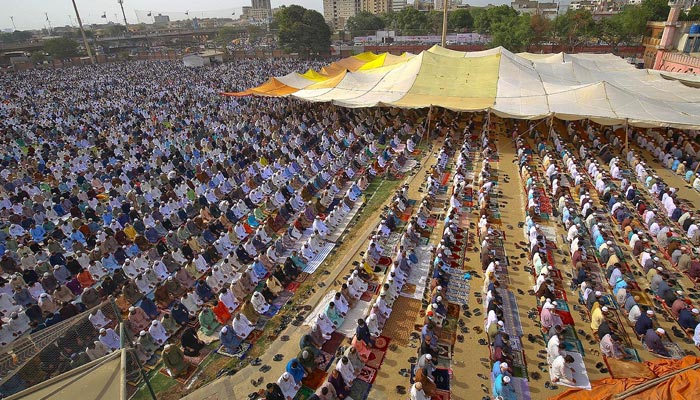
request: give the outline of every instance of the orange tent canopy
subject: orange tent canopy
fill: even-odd
[[[608,378],[592,382],[592,390],[572,389],[552,398],[549,400],[606,400],[611,399],[616,395],[633,388],[650,380],[649,376],[660,377],[700,362],[700,358],[689,356],[680,360],[662,359],[647,361],[643,363],[647,370],[636,377],[620,378]],[[700,395],[700,370],[687,370],[628,398],[638,400],[668,400],[697,399]],[[650,375],[645,377],[637,377],[640,375]]]

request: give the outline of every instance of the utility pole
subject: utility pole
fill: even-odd
[[[443,21],[442,32],[441,45],[444,49],[445,46],[446,48],[447,25],[448,17],[448,0],[444,0],[443,7]]]
[[[75,0],[72,0],[72,2],[76,16],[79,26],[81,32],[82,40],[83,38],[83,43],[85,47],[92,64],[93,64],[97,63],[93,55],[86,37],[81,18],[80,17],[78,9]]]
[[[124,21],[125,27],[128,33],[128,23],[125,14],[123,4],[124,0],[117,0],[121,8],[122,13]]]
[[[49,18],[47,13],[45,11],[46,22],[47,20],[48,26],[48,31],[50,37],[52,34],[52,26]]]

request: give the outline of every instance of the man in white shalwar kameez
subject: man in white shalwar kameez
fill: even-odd
[[[107,347],[112,351],[114,351],[120,348],[120,338],[112,328],[107,329],[103,328],[99,332],[99,341]]]
[[[269,310],[270,306],[267,302],[264,297],[261,293],[256,291],[251,298],[251,303],[258,314],[263,315]]]
[[[233,320],[232,325],[234,331],[237,336],[242,340],[248,337],[249,334],[255,329],[255,325],[251,323],[243,313],[238,313]]]
[[[347,357],[343,357],[336,363],[336,368],[343,378],[347,386],[351,386],[355,378],[355,372],[354,368]]]
[[[165,328],[159,320],[153,320],[148,330],[149,333],[156,342],[161,345],[165,343],[170,336],[167,332]]]
[[[294,380],[288,372],[284,372],[280,377],[277,382],[277,383],[286,399],[289,400],[293,399],[300,388],[300,384],[296,384]]]
[[[324,339],[328,340],[331,338],[331,334],[335,331],[335,327],[332,323],[327,317],[324,313],[319,313],[316,319],[315,323],[319,328],[323,335]]]

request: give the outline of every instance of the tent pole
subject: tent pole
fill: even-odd
[[[441,45],[444,49],[446,46],[447,27],[448,17],[448,0],[444,0],[443,7],[443,23],[442,30]]]
[[[625,139],[625,160],[627,156],[627,155],[629,152],[629,142],[628,123],[628,119],[625,119],[624,129]]]

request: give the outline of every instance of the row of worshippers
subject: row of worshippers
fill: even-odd
[[[569,213],[573,219],[566,238],[570,241],[572,261],[586,260],[585,249],[583,253],[576,253],[581,251],[578,241],[581,234],[590,233],[588,241],[598,250],[600,264],[605,266],[605,278],[619,304],[623,304],[630,323],[634,325],[635,330],[650,351],[662,355],[668,354],[660,338],[665,333],[663,329],[652,329],[651,322],[654,312],[636,303],[640,299],[627,293],[627,285],[618,256],[621,252],[611,239],[613,236],[600,221],[600,217],[583,185],[580,189],[581,195],[580,213],[589,212],[589,216],[581,215],[569,198]],[[621,345],[621,338],[611,327],[608,321],[609,314],[613,312],[607,306],[602,292],[597,289],[599,282],[594,283],[587,273],[586,266],[579,264],[573,282],[581,285],[582,297],[591,316],[591,329],[600,343],[601,353],[606,356],[623,359],[630,358]],[[604,203],[611,190],[616,190],[614,186],[601,183],[606,175],[595,162],[587,158],[587,169],[582,174],[588,173],[592,181],[596,181],[596,188]],[[563,159],[570,167],[570,171],[581,167],[570,152],[564,151]],[[625,208],[617,201],[613,202],[609,201],[606,205],[610,208],[614,218],[621,222],[615,212]],[[650,264],[652,270],[663,269],[660,265],[656,267]],[[630,233],[636,234],[635,230]],[[585,157],[586,152],[582,150]]]
[[[171,271],[172,266],[178,261],[185,261],[178,247],[173,253],[173,257],[168,258],[169,254],[164,250],[162,260],[157,260],[152,269],[149,269],[147,263],[139,263],[137,258],[133,264],[128,258],[124,260],[124,270],[129,271],[133,271],[131,275],[144,270],[144,276],[137,276],[136,282],[137,286],[136,289],[142,293],[147,291],[157,285],[157,280],[165,278],[166,274]],[[201,272],[207,265],[206,260],[201,255],[189,265],[195,264],[197,272]],[[89,262],[92,266],[100,262],[90,262],[86,254],[83,253],[78,260],[72,260],[70,255],[68,258],[68,267],[72,263],[77,265],[80,262]],[[79,279],[82,275],[86,275],[90,278],[88,271],[81,271],[77,276]],[[64,267],[59,264],[54,267],[55,270]],[[93,279],[88,279],[88,283],[94,283]],[[163,290],[164,293],[174,293],[171,291]],[[85,288],[85,290],[95,291],[92,288]],[[217,249],[222,253],[226,250],[225,249]],[[221,237],[228,239],[222,232]],[[152,279],[147,279],[150,273]],[[158,271],[157,276],[153,271]],[[140,268],[134,267],[136,265],[140,266]],[[219,243],[218,238],[215,244]],[[98,268],[105,272],[103,268]],[[169,261],[167,266],[164,264]],[[132,290],[133,292],[137,292],[137,290]],[[83,296],[87,299],[89,296]],[[66,286],[70,286],[69,282]],[[130,292],[125,290],[127,294]],[[230,251],[230,246],[227,247]],[[174,291],[175,294],[179,291]],[[139,294],[135,293],[136,297]],[[96,298],[98,296],[91,296]],[[195,272],[193,267],[193,273]],[[42,283],[45,283],[45,279]],[[141,285],[138,283],[144,283]],[[184,278],[189,279],[189,277]]]
[[[389,224],[395,226],[399,222],[386,222],[394,216],[388,215],[383,218],[371,238],[361,264],[356,267],[322,312],[315,317],[310,331],[301,338],[300,353],[288,362],[285,370],[276,382],[267,384],[264,394],[266,399],[284,399],[293,398],[301,387],[302,380],[315,370],[318,357],[323,356],[319,349],[344,322],[349,310],[354,307],[376,278],[375,274],[391,266],[386,280],[382,287],[378,298],[373,304],[367,316],[358,320],[355,334],[351,343],[340,358],[328,378],[314,393],[315,398],[326,400],[347,398],[350,388],[371,355],[371,348],[374,344],[389,316],[394,302],[398,297],[412,267],[418,262],[414,249],[418,242],[412,242],[406,232],[401,236],[394,259],[384,256],[383,240],[389,236],[394,229],[388,229]],[[398,191],[393,199],[394,204],[407,204],[405,196],[407,188],[403,187]]]
[[[663,166],[673,171],[680,176],[693,187],[696,191],[700,191],[700,173],[697,172],[698,160],[698,152],[697,133],[693,138],[691,132],[685,133],[679,130],[673,130],[669,129],[666,136],[660,131],[651,130],[645,133],[641,131],[634,131],[631,136],[631,140],[634,140],[640,148],[648,150]]]

